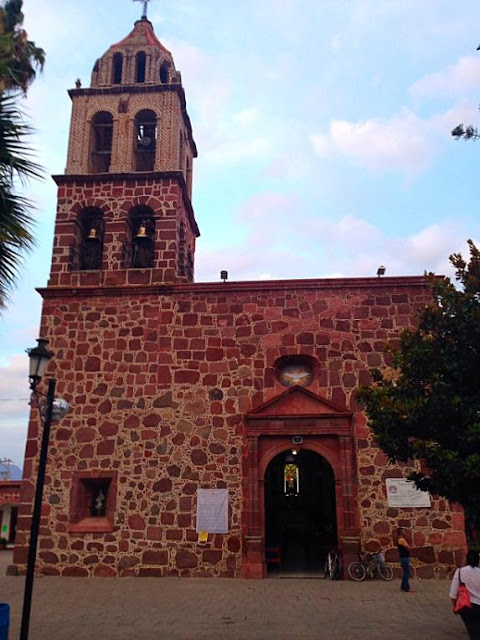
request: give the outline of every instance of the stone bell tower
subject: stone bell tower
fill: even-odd
[[[180,74],[175,68],[172,55],[158,40],[146,16],[137,22],[129,35],[109,49],[94,65],[90,88],[83,88],[79,80],[69,94],[72,100],[72,113],[67,162],[65,175],[53,176],[58,186],[58,203],[53,256],[49,287],[159,285],[193,281],[195,241],[199,234],[192,207],[192,163],[197,154]]]

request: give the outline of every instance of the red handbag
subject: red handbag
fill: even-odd
[[[461,573],[459,570],[459,579],[460,585],[458,589],[457,594],[456,601],[453,609],[455,614],[457,614],[464,610],[472,607],[470,599],[469,593],[465,585],[461,580]]]

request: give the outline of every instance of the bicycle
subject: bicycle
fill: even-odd
[[[325,561],[324,572],[324,579],[328,578],[331,580],[336,580],[340,579],[341,565],[340,554],[338,550],[328,551]]]
[[[393,569],[385,560],[382,551],[370,554],[364,553],[359,553],[359,561],[350,563],[348,567],[348,573],[351,579],[355,581],[363,581],[366,577],[373,578],[378,576],[384,580],[389,581],[393,579]]]

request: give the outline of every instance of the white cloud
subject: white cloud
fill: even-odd
[[[232,143],[232,141],[226,141],[216,145],[203,154],[204,160],[221,166],[238,164],[252,158],[256,161],[268,158],[271,147],[268,139],[261,137],[253,137],[251,138],[239,139]]]
[[[410,275],[421,275],[426,271],[432,271],[436,273],[451,276],[453,271],[447,257],[452,253],[460,251],[467,255],[464,230],[455,222],[451,221],[430,225],[415,233],[402,237],[389,237],[378,228],[364,220],[348,215],[338,221],[331,220],[313,221],[310,226],[312,235],[317,233],[318,239],[329,252],[329,259],[334,261],[336,254],[340,254],[337,260],[342,268],[342,274],[348,277],[374,275],[378,266],[383,263],[387,268],[387,275],[393,276]]]
[[[463,57],[454,64],[450,65],[444,70],[424,76],[415,82],[410,88],[410,92],[414,98],[436,96],[434,95],[461,96],[468,94],[473,90],[477,92],[480,85],[480,59],[472,57]]]
[[[319,237],[324,242],[328,244],[332,244],[350,245],[354,243],[360,246],[368,246],[370,249],[373,245],[382,243],[383,238],[379,230],[373,225],[365,220],[357,218],[353,215],[349,214],[337,221],[325,219],[311,220],[310,227]]]
[[[402,236],[389,234],[363,217],[350,213],[338,218],[319,217],[302,203],[295,193],[264,192],[254,195],[241,205],[222,236],[220,248],[199,243],[197,254],[198,262],[197,279],[202,280],[217,280],[220,269],[228,269],[230,280],[250,280],[257,279],[347,277],[374,276],[380,263],[387,265],[387,276],[420,275],[427,271],[452,275],[447,256],[465,247],[466,234],[461,222],[453,219],[425,226],[419,230]],[[236,243],[231,239],[244,236],[247,240]]]
[[[425,169],[430,166],[435,154],[435,147],[434,142],[428,134],[428,123],[409,111],[405,111],[400,115],[389,119],[370,119],[365,121],[353,122],[335,120],[330,123],[329,137],[332,144],[340,153],[350,158],[360,165],[375,170],[399,170],[407,172],[412,172]]]
[[[423,265],[424,270],[451,277],[454,281],[454,269],[448,260],[450,254],[460,252],[467,260],[469,255],[468,247],[465,241],[465,234],[453,223],[434,224],[407,238],[402,247],[402,258],[406,261],[410,261],[414,264]]]
[[[276,220],[280,230],[270,236],[265,225],[255,233],[251,232],[247,245],[238,247],[228,246],[219,249],[199,248],[199,265],[198,280],[218,280],[220,269],[228,269],[230,281],[291,278],[322,278],[374,276],[379,265],[385,264],[388,276],[422,275],[426,270],[453,277],[453,270],[448,260],[449,254],[460,251],[467,257],[464,230],[452,221],[431,225],[404,237],[390,237],[367,221],[348,215],[339,220],[303,220],[303,224],[299,224],[295,216],[287,216],[278,208]],[[264,210],[266,220],[271,219],[269,212]],[[280,244],[282,239],[288,238],[287,245]]]
[[[224,68],[220,61],[197,46],[183,40],[166,38],[162,41],[168,49],[173,52],[176,68],[182,72],[182,85],[188,89],[188,108],[195,117],[195,129],[204,126],[212,121],[216,122],[226,109],[230,101],[231,79]]]

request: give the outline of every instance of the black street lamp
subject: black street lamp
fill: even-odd
[[[41,514],[41,507],[47,459],[50,431],[52,421],[59,421],[67,412],[68,406],[65,400],[55,397],[56,379],[49,378],[47,395],[41,392],[36,388],[42,378],[47,364],[54,354],[46,348],[48,340],[40,338],[36,347],[27,350],[30,361],[30,369],[29,376],[32,393],[38,408],[43,428],[35,494],[31,525],[29,549],[20,634],[20,640],[28,640],[28,635],[37,546]],[[41,403],[40,396],[46,399]]]

